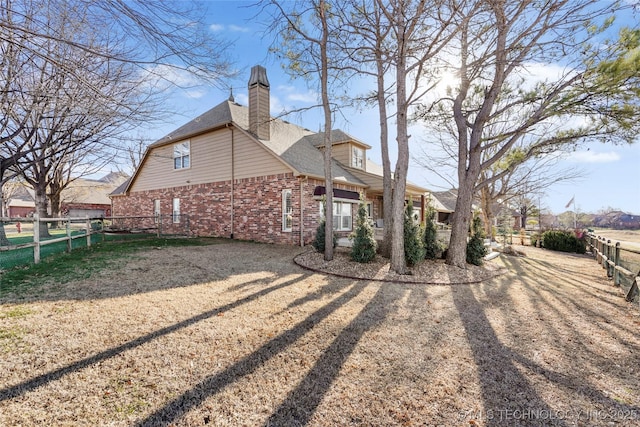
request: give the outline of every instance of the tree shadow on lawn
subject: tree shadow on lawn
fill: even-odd
[[[265,425],[306,425],[339,373],[342,366],[365,332],[383,321],[392,305],[392,301],[384,301],[384,288],[380,287],[375,295],[351,322],[336,338],[326,350],[300,383],[287,397],[277,410],[270,417]],[[136,424],[138,426],[169,425],[213,395],[219,392],[226,386],[253,372],[276,355],[284,351],[323,320],[358,296],[370,283],[358,280],[344,293],[326,304],[293,327],[274,338],[238,362],[216,375],[212,375]]]
[[[177,323],[157,330],[125,343],[119,346],[111,348],[50,372],[35,377],[15,385],[0,389],[0,402],[15,398],[54,381],[60,380],[67,375],[76,372],[133,349],[159,338],[173,333],[207,319],[214,318],[220,314],[230,311],[243,305],[257,300],[271,293],[291,286],[305,279],[309,275],[302,275],[293,279],[266,288],[235,301],[202,313]]]
[[[178,246],[162,248],[141,249],[117,261],[109,261],[109,267],[101,266],[94,272],[88,271],[85,279],[73,279],[68,282],[61,283],[43,278],[42,284],[24,286],[18,283],[0,289],[0,303],[27,303],[41,301],[69,301],[107,299],[185,287],[230,279],[244,274],[265,273],[264,283],[269,283],[277,275],[284,272],[301,271],[291,260],[302,248],[288,246],[231,241],[201,246]],[[249,286],[242,282],[238,288]],[[82,268],[92,269],[90,264]]]
[[[549,369],[528,357],[523,350],[517,350],[517,339],[530,339],[531,337],[516,338],[514,348],[510,348],[504,343],[506,337],[499,338],[487,315],[487,309],[514,310],[507,317],[527,315],[509,307],[515,306],[507,291],[517,278],[504,278],[477,289],[486,293],[487,302],[479,301],[472,286],[458,286],[453,293],[454,303],[460,315],[477,366],[484,405],[484,420],[486,426],[522,426],[572,425],[577,420],[584,420],[588,413],[599,410],[607,414],[614,410],[621,414],[628,412],[637,414],[640,410],[637,406],[624,404],[610,397],[584,379],[585,372],[577,366],[569,373]],[[572,350],[565,345],[558,323],[560,320],[564,329],[579,337],[580,331],[566,318],[566,313],[556,311],[540,292],[540,288],[550,292],[559,303],[567,299],[566,295],[557,293],[548,283],[564,279],[558,274],[542,275],[525,262],[507,257],[505,262],[516,273],[529,295],[536,313],[548,318],[541,329],[536,332],[540,335],[550,334],[551,350],[558,350],[567,358],[575,358]],[[568,394],[570,399],[546,403],[531,381],[542,376],[546,387],[552,387]],[[517,337],[519,323],[507,320],[505,330]],[[585,348],[579,348],[590,359],[594,355]],[[583,406],[587,398],[589,407]],[[601,363],[608,364],[604,358]]]

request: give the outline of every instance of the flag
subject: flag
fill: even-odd
[[[566,204],[565,208],[569,208],[572,203],[574,202],[575,196],[573,196],[570,201]]]

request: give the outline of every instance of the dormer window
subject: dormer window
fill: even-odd
[[[361,148],[354,146],[352,148],[352,157],[351,166],[355,168],[364,169],[364,150]]]
[[[186,142],[175,144],[173,148],[174,148],[173,158],[174,162],[174,169],[182,169],[190,167],[190,145],[188,140]]]

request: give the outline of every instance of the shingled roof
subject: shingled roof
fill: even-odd
[[[330,131],[331,137],[332,145],[335,145],[352,141],[354,141],[368,148],[372,148],[370,146],[339,129]],[[318,132],[320,133],[315,133],[305,136],[305,139],[309,141],[312,145],[316,147],[320,147],[324,146],[325,142],[324,140],[325,132]]]
[[[312,131],[279,119],[272,119],[270,124],[271,130],[269,140],[260,139],[249,131],[248,107],[226,100],[150,145],[149,149],[192,137],[228,125],[233,125],[252,135],[257,141],[283,160],[297,172],[304,175],[323,177],[324,173],[322,152],[316,148],[312,142],[315,135]],[[338,162],[332,161],[332,173],[335,180],[339,180],[358,185],[365,185],[362,181],[345,169]],[[340,130],[336,130],[335,136],[346,137],[350,140],[356,140]]]

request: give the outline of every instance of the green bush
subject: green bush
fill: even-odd
[[[478,216],[474,216],[472,223],[472,234],[467,245],[467,252],[466,257],[467,263],[475,265],[482,265],[484,256],[486,255],[488,251],[484,244],[484,234],[480,218]]]
[[[425,250],[424,250],[420,227],[413,222],[413,204],[410,200],[405,211],[403,228],[404,240],[405,260],[408,266],[414,266],[419,262],[425,258]]]
[[[375,240],[373,229],[367,217],[366,206],[362,197],[361,197],[356,220],[356,226],[353,236],[352,234],[353,243],[351,251],[351,256],[352,260],[362,263],[367,263],[375,259],[377,244]]]
[[[325,233],[326,223],[324,219],[323,219],[318,226],[316,231],[316,235],[312,245],[318,252],[323,253],[325,252]],[[337,238],[334,232],[333,234],[333,247],[335,248],[337,245]]]
[[[584,240],[578,239],[574,233],[566,231],[554,230],[548,230],[542,234],[542,246],[547,249],[558,251],[584,254],[586,251],[586,246]]]
[[[437,231],[435,221],[435,210],[429,206],[426,211],[425,216],[425,226],[423,232],[423,244],[425,252],[425,259],[437,259],[441,257],[443,249],[442,244],[437,239]]]

